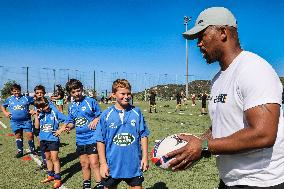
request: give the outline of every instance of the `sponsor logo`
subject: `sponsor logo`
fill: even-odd
[[[198,25],[204,22],[202,21],[204,20],[199,20],[198,23]]]
[[[221,102],[222,103],[226,103],[227,98],[227,94],[220,94],[214,98],[213,101],[215,103]]]
[[[17,105],[12,108],[15,110],[24,110],[25,109],[24,106],[20,105]]]
[[[50,132],[54,129],[53,128],[52,124],[45,124],[41,126],[41,130],[44,132]]]
[[[78,117],[80,118],[75,118],[75,125],[76,127],[80,127],[85,125],[89,122],[88,121],[85,117]]]
[[[86,109],[86,107],[84,105],[81,109],[83,110],[81,111],[85,111]]]
[[[113,129],[117,128],[116,124],[115,126],[114,124],[116,123],[112,123],[108,126]]]
[[[116,145],[121,146],[126,146],[130,145],[135,141],[135,137],[129,133],[123,133],[115,135],[115,138],[114,136],[113,141]]]
[[[135,127],[136,123],[136,120],[132,119],[134,120],[131,120],[131,125]]]

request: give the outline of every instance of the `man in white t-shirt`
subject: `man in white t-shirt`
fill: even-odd
[[[190,142],[186,146],[167,155],[169,157],[177,157],[170,164],[174,170],[182,170],[189,166],[195,161],[203,157],[208,157],[212,154],[216,155],[217,166],[219,171],[220,180],[219,189],[252,188],[263,188],[284,189],[284,132],[283,113],[281,108],[282,100],[282,85],[279,78],[274,70],[269,63],[257,55],[241,49],[238,37],[237,26],[237,22],[234,16],[228,9],[221,7],[213,7],[207,9],[200,13],[194,27],[182,35],[187,39],[198,39],[197,45],[208,64],[218,61],[221,68],[212,81],[211,94],[208,107],[212,125],[210,129],[199,138],[194,136],[183,135],[179,137]]]

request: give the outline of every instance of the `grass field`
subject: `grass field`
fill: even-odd
[[[151,133],[149,137],[149,152],[151,151],[155,140],[160,139],[171,134],[185,132],[199,135],[205,131],[210,125],[209,116],[200,116],[200,102],[194,107],[190,106],[183,108],[182,114],[174,112],[175,106],[175,100],[168,102],[157,102],[158,113],[148,113],[148,103],[144,102],[135,102],[134,105],[140,107],[144,115]],[[0,164],[1,168],[0,177],[0,189],[12,188],[15,189],[39,189],[52,188],[52,184],[41,184],[40,181],[46,176],[44,172],[38,169],[38,165],[33,160],[25,161],[22,159],[15,159],[14,157],[16,150],[14,136],[8,136],[11,132],[9,125],[9,121],[1,115],[1,121],[8,126],[7,130],[0,126]],[[212,189],[218,185],[218,174],[215,163],[215,158],[211,158],[202,160],[191,169],[186,171],[174,172],[163,170],[150,163],[150,170],[144,174],[145,180],[142,188],[149,189]],[[62,168],[61,173],[64,186],[70,189],[78,189],[82,188],[82,181],[81,168],[77,157],[75,153],[75,132],[68,134],[63,134],[61,137],[60,159]],[[123,189],[128,187],[122,182],[118,188]],[[103,104],[100,108],[105,109],[108,105]],[[24,148],[28,148],[26,141]]]

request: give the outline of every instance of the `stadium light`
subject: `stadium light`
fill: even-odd
[[[188,98],[189,90],[188,82],[189,82],[188,78],[189,74],[188,69],[188,41],[189,40],[185,39],[186,43],[186,98]],[[191,17],[185,16],[184,17],[185,32],[186,30],[187,32],[188,22],[191,21]]]
[[[53,71],[53,77],[54,81],[53,90],[54,94],[55,92],[56,81],[55,72],[56,70],[55,69],[45,68],[41,68],[45,70],[49,70]]]
[[[144,101],[147,101],[147,90],[146,77],[147,73],[144,73],[144,83],[145,87],[144,96]]]

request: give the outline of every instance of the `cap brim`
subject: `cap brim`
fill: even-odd
[[[209,26],[205,25],[203,26],[196,26],[191,29],[187,31],[182,34],[185,39],[192,40],[197,38],[199,33],[208,27]]]

